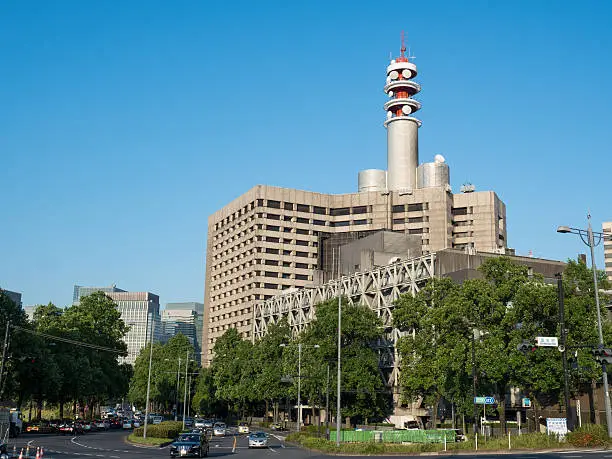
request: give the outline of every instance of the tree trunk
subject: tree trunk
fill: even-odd
[[[503,433],[506,434],[507,432],[507,424],[505,408],[505,403],[506,395],[503,387],[498,396],[499,403],[498,406],[498,410],[500,422],[500,426]]]
[[[533,400],[534,415],[535,425],[535,431],[536,433],[540,433],[540,426],[539,417],[538,406],[538,402],[535,396],[534,395]]]
[[[59,404],[59,417],[60,419],[64,419],[64,403],[63,399],[60,399]]]
[[[268,422],[269,420],[269,402],[266,398],[265,403],[265,417],[264,422]]]

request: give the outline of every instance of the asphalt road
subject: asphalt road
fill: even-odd
[[[35,459],[36,447],[41,446],[45,449],[44,459],[92,459],[96,458],[107,459],[124,459],[169,458],[169,448],[135,446],[126,442],[127,432],[111,430],[107,432],[90,433],[82,436],[65,436],[34,434],[26,434],[9,442],[9,453],[16,445],[18,454],[20,449],[30,445],[30,458]],[[213,438],[210,443],[210,457],[237,456],[237,459],[276,458],[280,459],[325,458],[332,457],[285,445],[282,436],[271,435],[269,439],[269,447],[265,449],[249,449],[246,435],[241,435],[236,438],[236,447],[233,453],[234,438],[230,436]],[[502,459],[612,459],[612,451],[586,450],[571,450],[560,452],[536,452],[532,453],[520,452],[509,454],[505,450]],[[461,458],[476,456],[480,459],[500,459],[500,454],[482,453],[461,454]],[[383,459],[397,459],[399,456],[379,457]]]

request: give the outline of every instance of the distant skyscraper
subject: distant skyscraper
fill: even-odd
[[[36,310],[38,307],[38,305],[35,305],[31,306],[24,306],[23,309],[26,314],[28,318],[28,320],[33,321],[34,319],[34,314]]]
[[[23,305],[22,304],[22,294],[20,293],[2,289],[2,290],[9,298],[10,299],[19,306]]]
[[[86,287],[75,285],[74,287],[73,300],[73,304],[78,304],[81,297],[87,296],[99,291],[106,293],[117,292],[125,292],[125,290],[120,289],[114,285],[107,287]]]
[[[609,281],[612,282],[612,241],[604,240],[604,252],[605,270]],[[607,237],[612,236],[612,222],[605,222],[602,224],[603,230]]]
[[[113,286],[107,287],[87,287],[75,286],[73,300],[74,304],[79,304],[81,298],[99,291],[103,292],[117,304],[122,320],[131,328],[124,339],[127,345],[128,351],[127,357],[121,358],[119,362],[133,364],[141,350],[151,341],[151,333],[154,342],[160,342],[162,336],[159,299],[158,295],[147,292],[128,292]]]
[[[201,363],[201,340],[203,325],[203,320],[204,304],[195,302],[184,302],[182,303],[168,303],[162,313],[162,323],[164,338],[166,341],[180,333],[187,337],[194,347],[196,353],[195,358]]]

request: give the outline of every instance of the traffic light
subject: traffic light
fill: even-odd
[[[592,353],[594,356],[596,361],[601,364],[612,364],[612,349],[608,348],[594,348],[596,349],[592,349]]]
[[[526,340],[524,340],[519,344],[517,346],[517,350],[522,353],[526,354],[529,352],[534,352],[537,348],[537,346],[530,342]]]

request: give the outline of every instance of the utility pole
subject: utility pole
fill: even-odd
[[[330,370],[330,366],[328,361],[327,368],[327,374],[326,395],[326,418],[325,422],[326,428],[326,439],[329,440],[329,396]]]
[[[342,280],[340,274],[340,252],[338,248],[338,276],[339,274],[338,283],[338,315],[337,358],[337,397],[336,430],[336,445],[340,446],[341,424],[341,347],[342,343],[341,334],[341,312]]]
[[[570,404],[569,381],[567,353],[566,332],[564,320],[564,293],[562,275],[559,273],[556,274],[558,291],[559,311],[559,318],[561,338],[561,345],[563,349],[562,354],[564,385],[564,399],[566,411],[567,423],[567,427],[569,431],[574,431],[574,423],[573,412]]]
[[[175,414],[174,421],[177,421],[178,417],[178,411],[179,407],[178,405],[179,399],[180,375],[181,362],[181,358],[179,355],[178,359],[177,380],[176,388],[175,403]]]
[[[4,341],[2,356],[0,367],[0,398],[3,392],[4,384],[3,385],[4,377],[4,371],[6,356],[8,348],[8,341],[10,325],[10,321],[7,321],[6,325]]]

